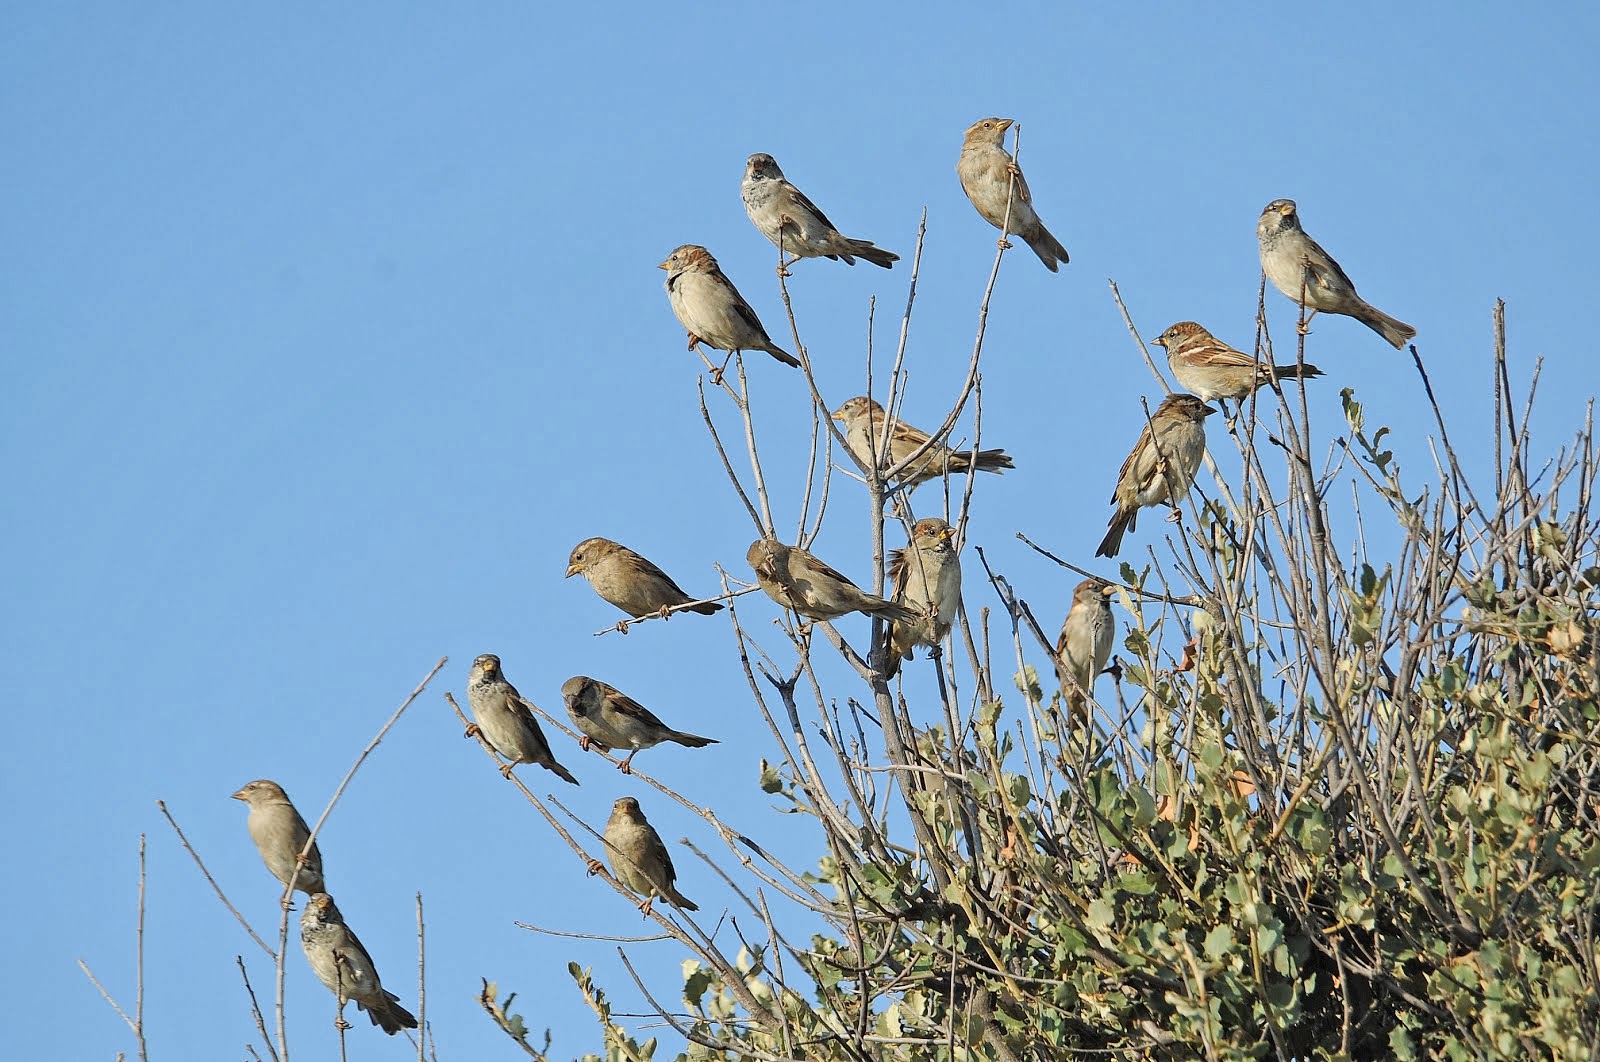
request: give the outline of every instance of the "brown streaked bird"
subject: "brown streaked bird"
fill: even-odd
[[[571,551],[565,577],[582,574],[601,598],[635,618],[656,614],[666,617],[671,610],[696,600],[686,593],[660,568],[646,558],[625,546],[603,537],[591,537],[580,542]],[[705,602],[686,609],[704,615],[711,615],[725,607],[717,602]]]
[[[1095,555],[1113,557],[1118,553],[1125,531],[1135,529],[1138,509],[1165,503],[1172,505],[1175,510],[1191,486],[1205,453],[1204,418],[1216,412],[1192,394],[1179,393],[1168,395],[1149,419],[1139,439],[1122,466],[1111,501],[1117,507],[1109,523],[1108,531]]]
[[[575,786],[581,783],[555,759],[543,732],[524,699],[503,675],[500,659],[491,653],[475,658],[470,671],[467,695],[476,722],[468,726],[465,736],[471,737],[480,733],[507,762],[498,769],[508,780],[515,765],[529,763],[544,767]]]
[[[248,783],[232,794],[232,798],[245,802],[248,806],[247,829],[269,871],[286,887],[294,879],[294,889],[308,895],[325,891],[322,856],[314,842],[302,861],[300,855],[311,835],[307,825],[282,788],[275,781],[260,779]]]
[[[889,419],[881,405],[867,396],[857,396],[844,402],[831,416],[843,424],[845,447],[863,467],[870,466],[872,453],[883,452],[879,470],[886,471],[917,452],[930,438],[927,433],[898,419]],[[936,441],[921,454],[912,465],[897,475],[896,482],[907,484],[911,488],[947,474],[968,474],[974,469],[999,474],[1015,465],[1003,449],[978,450],[975,459],[972,450],[954,450]],[[886,419],[888,437],[886,446],[884,438]]]
[[[301,918],[301,939],[303,950],[314,973],[342,1003],[353,1001],[368,1015],[372,1023],[391,1036],[403,1029],[416,1029],[417,1019],[398,1002],[398,996],[384,989],[371,957],[345,921],[330,895],[319,891],[310,897]]]
[[[1231,347],[1217,339],[1202,326],[1192,321],[1182,321],[1171,326],[1151,342],[1165,349],[1171,368],[1180,385],[1203,401],[1226,399],[1241,401],[1260,386],[1270,384],[1273,378],[1303,380],[1321,376],[1322,371],[1312,364],[1281,364],[1269,367],[1250,355]]]
[[[787,276],[787,266],[803,258],[824,257],[854,265],[856,256],[888,270],[900,256],[877,247],[871,241],[844,237],[815,204],[787,180],[772,155],[758,152],[749,156],[740,189],[747,214],[757,229],[784,253],[793,254],[794,258],[780,264],[779,271]]]
[[[636,798],[624,796],[616,801],[604,831],[606,853],[616,879],[628,889],[644,897],[639,906],[641,913],[648,914],[655,898],[659,897],[686,911],[698,911],[697,905],[682,895],[675,887],[676,872],[667,849],[656,830],[647,821]]]
[[[1090,578],[1081,582],[1075,589],[1071,606],[1062,626],[1055,649],[1056,670],[1067,704],[1074,709],[1081,709],[1092,694],[1095,678],[1105,670],[1114,647],[1115,631],[1110,604],[1115,588],[1103,580]]]
[[[562,693],[567,711],[575,726],[585,735],[579,745],[586,751],[594,745],[605,751],[623,748],[631,750],[618,768],[625,773],[631,773],[631,761],[638,752],[668,740],[692,748],[700,748],[718,741],[672,729],[636,701],[604,682],[580,674],[564,682]]]
[[[1014,123],[1014,119],[990,117],[978,121],[967,129],[957,169],[962,188],[981,216],[997,229],[1006,224],[1007,233],[1021,236],[1050,271],[1058,272],[1058,263],[1069,262],[1067,250],[1046,228],[1033,206],[1031,194],[1022,172],[1004,146],[1005,133]],[[1005,219],[1012,175],[1015,179],[1008,224]],[[1003,235],[999,243],[1009,246]]]
[[[747,552],[747,561],[754,570],[762,588],[774,601],[807,619],[829,620],[857,610],[891,620],[911,621],[916,618],[916,611],[864,591],[803,548],[787,546],[773,539],[763,538],[752,543]]]
[[[918,609],[919,615],[915,620],[890,623],[885,633],[889,649],[885,663],[885,676],[892,679],[898,671],[902,659],[911,659],[915,646],[932,646],[940,643],[949,632],[961,604],[961,569],[955,542],[956,530],[941,518],[931,517],[917,521],[906,548],[891,552],[888,565],[894,601]]]
[[[1415,328],[1378,310],[1359,296],[1353,283],[1337,262],[1302,227],[1295,201],[1288,199],[1278,199],[1266,205],[1258,221],[1257,231],[1261,264],[1264,273],[1279,291],[1298,306],[1303,298],[1307,314],[1306,323],[1319,312],[1349,316],[1370,327],[1398,350],[1417,334]]]
[[[673,311],[688,334],[688,349],[693,350],[700,342],[729,353],[746,350],[762,350],[786,365],[800,367],[798,360],[774,344],[754,311],[722,271],[714,257],[703,246],[687,244],[678,247],[657,267],[669,272],[665,285]]]

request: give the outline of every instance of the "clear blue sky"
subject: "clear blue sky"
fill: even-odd
[[[991,113],[1022,120],[1024,162],[1040,211],[1073,257],[1051,276],[1021,247],[1003,266],[985,356],[985,442],[1011,451],[1017,470],[981,483],[971,533],[1054,629],[1074,580],[1013,541],[1017,529],[1084,563],[1102,534],[1115,470],[1139,429],[1139,396],[1158,395],[1107,293],[1115,278],[1144,336],[1189,317],[1248,350],[1259,282],[1253,225],[1265,202],[1286,195],[1374,304],[1413,324],[1469,461],[1488,453],[1490,306],[1506,299],[1517,380],[1545,356],[1540,452],[1564,442],[1600,377],[1586,343],[1597,237],[1593,6],[1515,18],[1502,5],[1294,7],[1067,5],[1005,16],[1005,5],[696,5],[478,5],[438,14],[394,6],[12,5],[0,43],[0,333],[6,353],[3,686],[11,720],[3,789],[12,870],[1,883],[7,1048],[17,1058],[110,1058],[133,1041],[75,968],[81,956],[131,1005],[137,835],[149,833],[148,1024],[156,1058],[240,1057],[251,1027],[231,959],[254,948],[211,896],[155,810],[165,799],[237,902],[265,925],[278,892],[249,844],[235,787],[272,776],[313,816],[375,728],[442,654],[451,663],[359,775],[321,841],[335,895],[407,1006],[415,1003],[412,894],[429,902],[431,1010],[442,1058],[514,1057],[472,1000],[482,975],[520,991],[531,1026],[553,1026],[558,1058],[601,1046],[564,966],[593,963],[623,1009],[638,1008],[610,944],[530,936],[513,919],[590,932],[647,933],[633,909],[593,880],[461,735],[440,694],[460,690],[473,655],[493,650],[525,693],[552,709],[569,674],[594,673],[719,746],[644,752],[638,763],[799,859],[818,851],[805,819],[773,813],[756,787],[758,759],[773,752],[732,656],[726,623],[692,616],[598,639],[615,612],[562,572],[569,547],[593,533],[628,541],[697,590],[715,586],[714,562],[740,574],[752,530],[723,479],[695,407],[696,372],[654,266],[680,242],[707,244],[777,335],[782,322],[770,247],[744,219],[737,188],[746,154],[766,150],[848,232],[910,256],[921,210],[929,220],[906,415],[931,427],[960,379],[995,238],[962,197],[953,169],[965,126]],[[806,262],[790,285],[823,390],[834,403],[860,391],[867,298],[880,296],[878,342],[888,351],[910,271]],[[1336,431],[1339,387],[1352,386],[1423,472],[1421,392],[1408,360],[1352,320],[1323,318],[1312,335],[1314,418]],[[752,362],[782,526],[794,526],[805,440],[800,376],[759,356]],[[667,837],[713,835],[560,737],[557,753],[585,783],[559,794],[598,827],[617,795],[638,794]],[[334,1057],[326,994],[294,953],[288,970],[297,1058]],[[865,504],[855,484],[838,479],[823,556],[866,580]],[[732,895],[686,853],[679,885],[714,917]],[[666,999],[680,984],[673,945],[629,947]],[[352,1057],[403,1057],[362,1023]],[[968,548],[971,606],[995,603]],[[1287,339],[1293,308],[1269,292],[1272,325]]]

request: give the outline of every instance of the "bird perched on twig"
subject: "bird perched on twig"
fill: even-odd
[[[616,879],[627,888],[645,898],[639,905],[640,912],[648,914],[655,898],[659,897],[684,910],[697,911],[697,905],[682,895],[675,887],[676,872],[665,844],[643,814],[638,801],[632,797],[623,797],[616,801],[604,831],[607,856]],[[591,873],[598,871],[598,864],[591,863]]]
[[[795,256],[779,266],[780,273],[787,276],[787,266],[802,258],[824,257],[854,265],[856,256],[888,270],[900,256],[876,247],[871,241],[844,237],[815,204],[787,180],[772,155],[758,152],[749,156],[741,185],[741,193],[747,214],[756,228],[782,251]]]
[[[890,552],[888,567],[895,602],[915,608],[920,613],[915,620],[891,622],[885,633],[889,650],[885,664],[885,676],[891,679],[898,672],[901,660],[912,658],[914,646],[938,645],[948,633],[961,604],[961,571],[958,553],[954,543],[956,532],[943,518],[930,517],[917,521],[906,548]]]
[[[774,601],[807,619],[828,620],[856,611],[877,615],[889,620],[913,621],[917,615],[914,610],[861,590],[845,577],[803,548],[787,546],[773,539],[763,538],[752,543],[747,552],[747,561],[754,570],[762,588]]]
[[[248,806],[247,829],[269,871],[286,887],[293,877],[295,890],[311,895],[325,890],[322,858],[318,846],[313,843],[303,860],[300,854],[311,834],[304,820],[280,786],[271,780],[259,779],[248,783],[232,794],[232,798],[245,802]]]
[[[842,423],[846,448],[864,468],[870,466],[872,453],[882,453],[879,469],[886,471],[910,457],[930,440],[927,433],[898,419],[888,418],[882,406],[868,396],[858,396],[845,401],[831,416]],[[896,476],[896,481],[912,488],[947,474],[966,474],[976,469],[997,474],[1014,467],[1012,459],[1001,449],[979,450],[975,456],[971,450],[955,450],[935,441],[911,465]]]
[[[468,726],[465,736],[471,737],[480,733],[498,753],[508,761],[499,768],[502,775],[509,779],[514,766],[528,762],[544,767],[575,786],[581,784],[568,770],[556,761],[543,732],[524,699],[503,675],[500,659],[491,653],[475,658],[470,671],[467,695],[476,722]]]
[[[623,545],[602,537],[591,537],[580,542],[571,551],[565,577],[582,574],[601,598],[635,618],[656,614],[666,617],[671,609],[686,605],[695,600],[686,593],[660,568],[646,558]],[[691,605],[687,610],[706,615],[714,614],[725,606],[714,601]]]
[[[593,745],[605,751],[622,748],[631,750],[618,769],[631,774],[631,761],[638,752],[668,740],[692,748],[700,748],[718,741],[671,729],[646,708],[605,682],[581,675],[572,677],[563,684],[562,692],[566,708],[575,726],[585,735],[579,744],[586,751]]]
[[[673,312],[688,333],[688,348],[693,351],[700,342],[729,353],[746,350],[761,350],[787,365],[799,367],[800,361],[773,343],[754,311],[722,271],[714,257],[702,246],[686,244],[675,249],[658,267],[669,272],[665,285]]]
[[[417,1019],[400,1004],[396,995],[384,989],[370,955],[347,925],[332,898],[326,892],[318,892],[309,898],[301,919],[301,939],[303,950],[314,973],[334,993],[342,1004],[352,1000],[387,1034],[394,1035],[402,1029],[417,1029]]]
[[[1095,678],[1105,670],[1113,648],[1115,633],[1109,599],[1116,589],[1101,579],[1088,578],[1075,587],[1071,606],[1063,624],[1055,649],[1056,670],[1068,705],[1075,710],[1082,709],[1092,692]]]
[[[1395,348],[1402,349],[1416,334],[1415,328],[1380,311],[1359,297],[1354,284],[1339,265],[1302,227],[1295,201],[1279,198],[1268,204],[1261,214],[1257,228],[1260,258],[1263,271],[1277,289],[1298,306],[1303,301],[1308,312],[1306,324],[1318,311],[1353,317],[1378,333]]]
[[[1066,264],[1069,260],[1067,251],[1047,229],[1034,209],[1028,185],[1013,157],[1003,146],[1005,133],[1014,123],[1013,119],[992,117],[980,120],[967,129],[957,169],[962,188],[980,215],[992,225],[1024,239],[1050,272],[1058,272],[1057,262]],[[1009,222],[1006,222],[1008,192],[1010,203]],[[1004,233],[1000,241],[1002,246],[1009,246]]]
[[[1173,325],[1151,342],[1165,349],[1171,369],[1181,385],[1203,401],[1230,399],[1242,402],[1251,392],[1277,378],[1303,380],[1323,375],[1320,369],[1310,364],[1284,364],[1268,366],[1257,359],[1222,342],[1197,323],[1183,320]]]
[[[1139,508],[1169,503],[1177,513],[1177,507],[1190,488],[1205,453],[1204,418],[1216,412],[1193,395],[1178,393],[1168,395],[1149,419],[1142,434],[1122,466],[1111,501],[1117,507],[1110,521],[1108,531],[1096,552],[1097,556],[1115,557],[1118,552],[1125,531],[1134,529]]]

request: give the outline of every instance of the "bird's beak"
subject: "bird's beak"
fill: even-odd
[[[842,422],[844,422],[845,418],[843,410],[834,412],[830,415],[832,419]]]
[[[1278,208],[1281,215],[1286,216],[1294,214],[1296,210],[1295,204],[1291,203],[1286,203]]]
[[[940,531],[940,538],[947,540],[952,540],[956,536],[957,530],[954,526],[948,526]]]
[[[664,261],[658,264],[657,268],[664,270],[670,270],[670,261]]]
[[[1108,598],[1114,596],[1118,589],[1115,585],[1107,584],[1101,588],[1101,594]]]
[[[1203,406],[1204,413],[1203,411],[1202,417],[1206,417],[1214,414],[1218,411],[1214,408],[1209,406]]]
[[[241,788],[240,790],[232,793],[230,798],[243,801],[247,800],[245,790]]]
[[[999,126],[1002,131],[1009,129],[1014,123],[1014,119],[1004,118],[999,120]]]
[[[564,578],[569,578],[574,575],[579,573],[580,570],[576,564],[569,564],[565,572]]]

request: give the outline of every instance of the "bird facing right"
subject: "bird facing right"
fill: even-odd
[[[396,995],[385,990],[369,954],[344,921],[331,896],[323,891],[310,896],[301,919],[301,939],[303,950],[314,973],[342,1002],[353,1001],[368,1014],[372,1023],[391,1036],[403,1029],[417,1029],[417,1019],[400,1004]]]
[[[874,453],[881,453],[880,470],[887,471],[921,450],[921,454],[912,465],[897,474],[896,481],[913,487],[945,475],[970,473],[974,467],[981,471],[1000,473],[1015,466],[1003,449],[972,450],[955,450],[937,441],[923,448],[930,441],[927,433],[898,419],[890,419],[880,404],[868,396],[857,396],[844,402],[831,416],[842,423],[845,447],[864,468],[869,467]]]
[[[1171,369],[1181,385],[1203,401],[1226,399],[1241,401],[1256,389],[1275,378],[1304,380],[1324,375],[1312,364],[1285,364],[1268,367],[1250,355],[1229,346],[1216,338],[1203,327],[1193,321],[1182,321],[1173,325],[1151,342],[1165,349]]]
[[[513,768],[520,763],[531,763],[544,767],[574,785],[581,784],[568,770],[556,761],[541,728],[517,690],[503,675],[500,659],[491,653],[475,658],[470,671],[467,695],[475,721],[465,732],[468,737],[480,733],[498,753],[508,761],[500,767],[501,774],[509,779]]]
[[[635,618],[658,613],[665,615],[667,610],[686,605],[695,600],[685,592],[660,568],[646,558],[625,546],[603,537],[591,537],[580,542],[571,551],[565,577],[582,574],[601,598]],[[689,611],[709,616],[725,607],[714,601],[690,606]]]
[[[800,362],[773,342],[754,311],[722,271],[714,257],[703,246],[686,244],[674,249],[658,267],[669,272],[665,285],[673,312],[688,333],[689,349],[693,350],[701,342],[728,353],[746,350],[761,350],[787,365],[799,368]]]
[[[1125,531],[1134,529],[1139,508],[1168,503],[1175,508],[1187,493],[1200,466],[1205,452],[1204,418],[1216,412],[1192,394],[1178,393],[1168,395],[1149,419],[1139,439],[1122,466],[1111,501],[1116,507],[1096,556],[1114,557],[1118,553]]]
[[[318,846],[313,843],[302,862],[299,856],[311,834],[306,823],[280,786],[271,780],[259,779],[248,783],[233,794],[232,798],[244,801],[248,805],[247,829],[269,871],[286,887],[293,877],[295,890],[309,895],[324,891],[323,864]]]
[[[741,187],[741,194],[747,214],[756,228],[784,253],[792,254],[796,257],[780,265],[780,271],[786,275],[786,266],[802,258],[827,257],[854,266],[856,256],[888,270],[900,256],[877,247],[871,241],[844,237],[815,204],[787,180],[772,155],[757,152],[749,156]]]
[[[603,834],[609,863],[617,880],[631,891],[644,897],[639,906],[641,912],[648,914],[655,898],[659,897],[684,910],[697,911],[697,905],[682,895],[675,887],[676,872],[667,849],[656,830],[647,821],[636,798],[624,796],[616,801]]]
[[[1354,284],[1339,265],[1302,227],[1295,201],[1280,198],[1268,204],[1261,214],[1257,228],[1260,258],[1263,271],[1279,291],[1297,305],[1303,300],[1308,311],[1307,322],[1319,311],[1353,317],[1378,333],[1395,348],[1402,349],[1416,334],[1416,329],[1378,310],[1358,296]]]
[[[957,169],[962,188],[980,215],[992,225],[1024,239],[1050,272],[1058,272],[1058,263],[1066,264],[1069,260],[1067,251],[1047,229],[1034,209],[1028,185],[1013,157],[1004,147],[1005,132],[1014,124],[1014,119],[990,117],[978,121],[967,129]],[[1009,223],[1006,219],[1008,197],[1010,201]]]
[[[581,675],[568,679],[561,689],[565,706],[575,726],[586,736],[579,743],[586,751],[595,744],[606,750],[625,748],[631,750],[618,769],[631,774],[631,762],[637,752],[669,740],[694,749],[718,742],[713,739],[673,730],[642,705],[605,682]]]
[[[914,610],[861,590],[847,578],[801,547],[790,547],[769,537],[753,542],[747,552],[747,561],[753,569],[762,588],[775,601],[808,620],[829,620],[857,610],[890,620],[911,621],[918,615]]]
[[[891,678],[898,672],[901,660],[911,658],[914,646],[936,646],[948,633],[961,603],[961,573],[959,556],[954,544],[955,530],[942,518],[928,517],[914,524],[908,546],[889,555],[888,572],[893,588],[893,601],[918,609],[921,614],[913,621],[891,623],[885,633],[889,649],[885,665],[885,676]]]
[[[1115,632],[1109,601],[1114,588],[1098,578],[1089,578],[1080,583],[1074,591],[1073,600],[1057,641],[1055,657],[1058,676],[1068,705],[1075,710],[1081,710],[1092,691],[1095,678],[1105,670],[1113,648]]]

